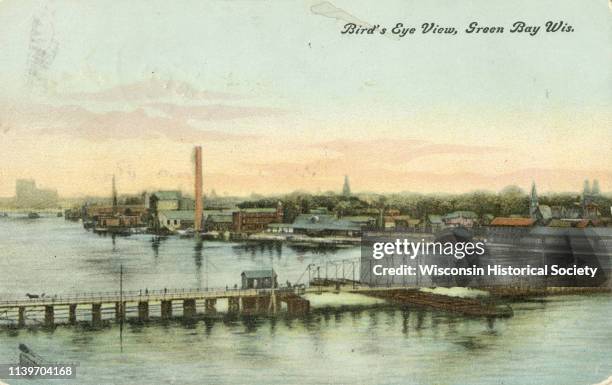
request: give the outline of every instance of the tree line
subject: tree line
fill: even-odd
[[[322,194],[311,194],[303,192],[297,192],[281,196],[271,197],[260,197],[242,202],[237,206],[244,208],[276,207],[279,201],[283,206],[285,222],[292,222],[299,214],[310,213],[312,209],[325,208],[330,212],[340,216],[369,214],[374,215],[381,210],[395,209],[399,210],[401,215],[408,215],[413,218],[423,219],[430,214],[442,215],[455,211],[473,211],[481,218],[486,214],[497,216],[507,216],[514,215],[527,216],[529,212],[529,194],[517,186],[508,186],[497,193],[486,191],[477,191],[460,194],[430,194],[408,193],[378,194],[368,193],[346,196],[329,192]],[[572,193],[541,194],[538,198],[540,205],[559,206],[569,208],[578,206],[581,200],[580,194]],[[610,196],[600,196],[595,197],[595,202],[599,205],[603,215],[609,217],[612,200]]]

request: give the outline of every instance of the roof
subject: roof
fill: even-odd
[[[273,271],[275,270],[251,270],[247,271],[244,271],[240,274],[244,276],[248,279],[254,279],[269,278],[273,276],[277,277],[277,274]]]
[[[310,214],[328,214],[329,212],[330,211],[326,208],[328,207],[316,207],[318,208],[310,209]]]
[[[343,219],[339,219],[332,215],[322,215],[300,214],[295,220],[293,224],[293,229],[320,230],[334,230],[357,231],[361,230],[360,226],[354,222]]]
[[[534,225],[535,220],[531,218],[522,218],[500,217],[496,217],[491,221],[490,226],[501,226],[524,227],[529,227]]]
[[[164,210],[159,212],[159,215],[164,215],[167,219],[172,220],[194,220],[195,214],[196,213],[192,210]]]
[[[247,209],[242,209],[239,211],[246,213],[276,213],[278,209],[274,208],[245,208]]]
[[[476,219],[478,217],[476,213],[472,211],[455,211],[444,215],[444,219],[452,219],[459,218]]]
[[[346,216],[341,219],[346,220],[351,222],[355,222],[362,223],[360,222],[367,223],[373,221],[377,220],[376,219],[370,216],[365,216],[361,215],[363,216]]]
[[[181,199],[182,195],[183,194],[179,191],[158,191],[151,195],[154,196],[160,200],[177,200]]]
[[[227,214],[214,214],[208,215],[207,219],[206,220],[211,222],[220,223],[229,223],[233,222],[233,217],[231,213]]]
[[[267,227],[272,228],[293,228],[293,224],[287,223],[269,223],[267,226]]]
[[[538,209],[543,219],[548,219],[552,218],[552,209],[549,207],[551,206],[543,205],[538,205]]]
[[[549,227],[571,227],[571,223],[570,222],[559,219],[552,219],[548,224]]]
[[[438,215],[433,215],[431,214],[427,216],[429,222],[433,224],[442,224],[442,216]]]

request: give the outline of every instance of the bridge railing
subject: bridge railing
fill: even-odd
[[[279,293],[283,293],[292,292],[298,294],[303,290],[303,286],[296,286],[290,287],[284,286],[280,286],[274,289],[268,288],[263,289],[223,288],[209,288],[201,289],[197,288],[141,290],[97,292],[82,293],[48,296],[0,301],[0,307],[15,306],[42,305],[47,305],[73,303],[117,302],[121,300],[126,301],[140,301],[189,298],[198,295],[214,297],[240,296],[243,295],[266,295],[271,294],[273,290]]]

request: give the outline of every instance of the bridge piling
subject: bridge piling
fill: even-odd
[[[92,314],[92,324],[94,325],[98,325],[100,324],[102,319],[101,314],[101,304],[99,303],[93,303],[92,306],[91,310]]]
[[[123,320],[125,320],[125,303],[120,302],[116,302],[115,305],[115,318],[116,322],[120,323]]]
[[[260,313],[267,312],[270,308],[270,296],[259,296],[257,297],[256,298],[256,312]]]
[[[183,317],[187,318],[191,318],[195,317],[196,313],[196,300],[194,299],[184,299],[183,302]]]
[[[149,303],[146,301],[140,301],[138,304],[138,319],[140,322],[144,322],[149,320]]]
[[[20,327],[24,327],[25,325],[25,308],[24,306],[20,306],[18,309],[18,321],[17,326]]]
[[[243,313],[250,314],[256,312],[256,298],[254,297],[242,297],[242,309]]]
[[[75,304],[70,304],[69,307],[69,313],[68,322],[73,325],[76,324],[77,320],[76,315],[76,311],[77,305]]]
[[[240,298],[238,297],[232,297],[228,298],[228,311],[231,313],[239,313],[240,311]]]
[[[167,320],[171,318],[172,318],[172,301],[170,300],[162,300],[161,303],[161,317],[163,320]]]
[[[44,322],[45,326],[53,326],[54,322],[54,307],[51,305],[46,305],[45,308],[45,315]]]
[[[216,303],[216,299],[206,299],[205,302],[205,313],[210,314],[214,314],[216,313],[216,309],[215,307]]]

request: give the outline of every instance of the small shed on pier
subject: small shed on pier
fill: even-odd
[[[242,281],[242,289],[257,289],[274,288],[278,287],[277,278],[277,274],[271,269],[269,270],[257,270],[243,271],[241,275]]]

